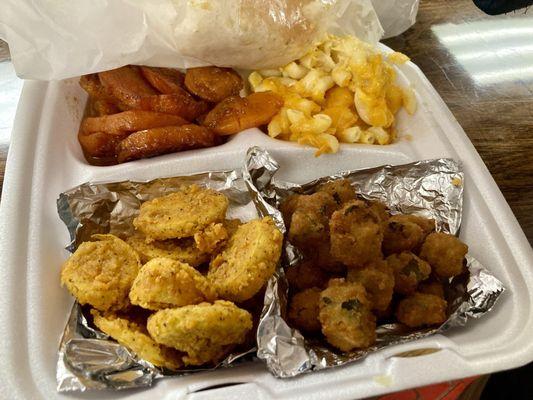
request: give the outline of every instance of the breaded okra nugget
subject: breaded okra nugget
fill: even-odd
[[[391,301],[395,282],[394,275],[391,267],[383,260],[378,260],[371,263],[362,268],[349,268],[347,275],[347,280],[350,282],[357,282],[363,285],[367,292],[368,297],[372,304],[372,309],[379,311],[383,311],[387,309]]]
[[[415,293],[400,301],[396,314],[396,316],[400,322],[410,327],[419,327],[429,325],[435,325],[442,324],[446,319],[446,314],[447,302],[443,299],[437,296],[431,294]]]
[[[140,261],[136,252],[126,243],[112,234],[98,234],[91,237],[97,241],[83,242],[64,264],[61,273],[61,282],[77,300],[81,304],[89,304],[95,308],[102,311],[123,309],[129,305],[128,294],[132,284],[140,268]]]
[[[204,276],[196,270],[187,264],[174,260],[163,258],[156,258],[151,260],[142,267],[134,281],[129,296],[132,304],[141,306],[146,309],[155,310],[182,306],[200,303],[206,301],[211,302],[217,298],[216,291]]]
[[[376,319],[371,310],[371,304],[367,296],[366,290],[360,283],[352,282],[347,282],[343,279],[331,279],[328,285],[328,288],[321,292],[319,304],[319,318],[322,328],[322,332],[325,336],[328,342],[342,351],[349,351],[358,348],[367,348],[375,342],[376,335],[375,331],[376,327]]]
[[[152,240],[164,240],[174,238],[180,238],[193,236],[197,232],[204,229],[210,224],[223,221],[229,204],[228,199],[223,194],[211,189],[201,188],[196,185],[190,185],[175,193],[144,202],[141,206],[139,215],[133,221],[134,226]]]
[[[419,284],[428,278],[431,272],[431,268],[429,264],[412,253],[407,251],[397,254],[393,254],[386,258],[388,264],[394,272],[395,282],[394,291],[401,294],[410,294],[415,292]]]
[[[331,181],[324,184],[320,185],[317,191],[325,192],[331,195],[339,207],[343,204],[356,198],[356,194],[354,189],[351,185],[350,181],[346,179],[336,179],[338,180]]]
[[[385,225],[384,231],[383,250],[385,254],[399,253],[405,251],[413,251],[421,245],[425,236],[423,229],[417,224],[407,219],[405,219],[403,215],[395,215],[390,217]]]
[[[235,233],[229,240],[224,250],[211,261],[208,274],[208,279],[215,288],[221,298],[237,302],[242,302],[254,296],[263,286],[274,272],[281,255],[283,236],[270,217],[266,217],[260,220],[253,220],[238,227]]]
[[[314,261],[305,260],[295,265],[285,269],[285,274],[291,288],[295,288],[297,290],[302,290],[314,287],[319,287],[321,288],[326,286],[328,281],[328,276]]]
[[[246,311],[239,308],[231,302],[218,300],[214,304],[204,303],[176,308],[161,310],[149,317],[147,327],[149,333],[155,341],[166,346],[174,348],[187,354],[182,358],[186,365],[199,365],[218,362],[231,350],[233,346],[244,342],[247,333],[252,327],[252,316]]]
[[[172,370],[176,370],[183,367],[182,356],[177,350],[156,343],[149,335],[146,327],[124,316],[120,316],[110,313],[105,314],[93,309],[91,313],[93,317],[94,324],[103,332],[110,336],[122,345],[133,351],[138,357],[147,361],[156,366],[166,368]]]
[[[319,310],[319,301],[321,289],[314,287],[315,288],[310,288],[297,293],[292,297],[289,305],[288,318],[292,325],[297,328],[306,332],[319,332],[321,328],[318,318]]]
[[[458,275],[464,271],[464,260],[468,250],[468,246],[452,235],[440,232],[436,232],[428,235],[422,246],[420,253],[420,257],[428,262],[433,268],[434,273],[438,276],[444,278],[448,278]]]

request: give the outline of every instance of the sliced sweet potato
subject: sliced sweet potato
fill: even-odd
[[[98,73],[100,81],[107,92],[117,99],[121,102],[132,108],[137,109],[142,98],[155,95],[158,93],[143,77],[138,67],[132,66],[126,66],[111,70]]]
[[[189,121],[193,120],[198,116],[205,112],[209,109],[209,105],[207,102],[195,100],[190,94],[181,88],[181,92],[171,94],[153,95],[140,99],[140,109],[145,110],[149,110],[164,113],[179,115]]]
[[[272,92],[258,92],[243,98],[236,96],[229,97],[218,104],[212,109],[203,121],[203,125],[211,129],[216,133],[220,135],[229,135],[234,134],[246,129],[263,125],[269,123],[273,116],[277,114],[283,105],[283,98]]]
[[[171,126],[144,130],[133,133],[119,143],[117,149],[118,163],[144,158],[151,157],[168,153],[200,148],[213,146],[218,143],[218,137],[210,130],[204,127],[192,124],[177,126]]]
[[[175,125],[183,125],[188,123],[188,121],[177,115],[168,114],[150,111],[138,110],[131,110],[115,114],[98,117],[91,117],[83,119],[80,129],[83,134],[90,134],[96,132],[105,132],[109,134],[115,134],[122,135],[127,132],[134,132],[147,129]]]
[[[114,157],[116,153],[116,146],[126,137],[123,135],[110,135],[103,132],[95,132],[89,135],[85,135],[80,132],[78,135],[78,139],[85,156],[93,158]]]
[[[141,72],[146,80],[155,88],[160,92],[164,94],[170,94],[178,92],[183,88],[185,74],[176,69],[172,68],[164,68],[141,66]]]
[[[186,71],[185,80],[185,85],[188,90],[195,95],[205,100],[217,103],[230,96],[238,95],[243,86],[243,80],[235,71],[230,68],[222,68],[212,66],[208,67],[191,68]]]

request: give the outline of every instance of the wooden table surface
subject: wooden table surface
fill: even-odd
[[[416,25],[402,35],[385,41],[387,45],[410,56],[435,87],[462,126],[489,169],[511,207],[531,243],[533,239],[533,46],[532,38],[533,14],[522,11],[498,17],[489,17],[478,10],[470,0],[422,0]],[[0,145],[0,187],[2,182],[9,143],[3,141]],[[0,41],[0,62],[9,56],[5,43]],[[0,96],[2,96],[2,87],[0,83]]]

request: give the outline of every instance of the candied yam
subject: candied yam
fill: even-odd
[[[166,94],[170,94],[180,92],[183,88],[185,75],[179,70],[172,68],[164,68],[156,67],[140,66],[141,73],[148,82],[161,93]]]
[[[179,89],[181,90],[171,94],[164,94],[148,96],[141,98],[139,102],[139,108],[143,110],[148,110],[165,113],[178,115],[189,121],[193,121],[198,117],[208,111],[209,107],[208,103],[202,100],[196,100],[187,92],[183,89]]]
[[[101,72],[98,75],[103,86],[109,94],[110,94],[114,97],[131,108],[139,108],[140,104],[140,100],[144,97],[156,95],[157,91],[144,79],[137,67],[133,66],[126,66],[107,71]]]
[[[199,97],[208,101],[217,103],[230,96],[238,95],[243,86],[243,80],[235,71],[230,68],[222,68],[211,66],[206,67],[191,68],[186,71],[185,80],[185,85],[190,92]]]

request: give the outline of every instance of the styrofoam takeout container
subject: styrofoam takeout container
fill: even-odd
[[[315,157],[313,149],[271,139],[254,128],[241,133],[220,147],[174,154],[107,167],[89,166],[83,158],[76,136],[86,97],[76,80],[53,82],[25,82],[17,112],[8,159],[0,212],[0,250],[2,266],[0,284],[0,398],[5,399],[40,399],[73,398],[96,399],[121,398],[126,399],[204,399],[209,398],[240,399],[351,399],[371,396],[437,382],[517,367],[533,360],[533,312],[533,253],[513,214],[476,151],[442,100],[418,68],[410,62],[398,69],[401,83],[412,85],[417,93],[419,108],[415,116],[409,117],[402,111],[399,116],[400,141],[384,147],[361,145],[343,146],[338,154]],[[451,157],[463,161],[466,179],[463,222],[460,236],[470,247],[470,252],[508,288],[492,312],[462,329],[386,349],[347,366],[284,380],[273,378],[261,363],[249,363],[232,368],[157,381],[151,389],[114,392],[109,391],[60,395],[56,391],[55,371],[58,343],[73,300],[65,290],[59,287],[59,269],[68,252],[63,249],[69,241],[68,233],[56,213],[56,199],[61,192],[87,181],[142,180],[238,167],[242,164],[246,150],[253,145],[266,147],[282,166],[276,178],[299,182],[336,172],[389,164],[401,164],[421,159]],[[441,350],[418,357],[396,357],[405,351],[428,348]]]

